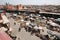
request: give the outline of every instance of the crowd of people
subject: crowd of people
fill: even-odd
[[[56,23],[54,18],[49,18],[49,17],[42,16],[38,14],[33,14],[32,12],[31,14],[26,14],[27,13],[19,14],[19,15],[13,15],[13,16],[11,16],[15,21],[19,23],[20,26],[18,30],[19,33],[23,27],[26,30],[26,32],[30,32],[31,33],[31,35],[34,35],[40,38],[40,39],[42,39],[42,40],[52,40],[52,39],[50,39],[49,35],[48,34],[47,35],[43,35],[42,32],[46,31],[44,29],[45,26],[46,28],[54,31],[57,31],[60,32],[60,25],[57,23]],[[17,38],[12,36],[12,37],[10,32],[12,31],[10,26],[9,20],[5,16],[7,16],[2,13],[0,14],[0,31],[1,29],[4,29],[5,32],[8,33],[12,38]],[[14,22],[14,25],[16,25],[16,23]],[[56,40],[56,39],[53,39],[53,40]],[[2,27],[2,26],[4,26]],[[3,28],[3,27],[5,27]],[[7,28],[5,29],[5,28]],[[16,40],[14,39],[14,40]],[[5,18],[4,17],[5,17]]]
[[[16,22],[17,21],[19,20],[20,27],[18,31],[19,31],[23,28],[25,28],[26,32],[31,32],[31,35],[33,35],[33,34],[42,39],[43,40],[51,40],[48,35],[49,34],[45,35],[44,35],[41,33],[45,31],[44,28],[45,27],[48,29],[58,32],[60,32],[60,27],[59,29],[60,25],[57,23],[56,23],[54,18],[51,18],[39,15],[40,14],[32,14],[34,13],[30,14],[22,13],[24,14],[20,14],[16,16],[17,15],[13,16],[16,18],[14,18]],[[15,22],[14,24],[16,24]],[[55,39],[54,38],[54,40],[55,40]]]

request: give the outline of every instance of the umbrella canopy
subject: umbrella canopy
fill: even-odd
[[[60,22],[60,18],[56,19],[55,20]]]
[[[9,23],[9,22],[8,18],[4,15],[2,15],[2,18],[4,22],[3,21],[4,24]]]
[[[54,34],[54,35],[60,39],[60,35],[58,34]]]
[[[1,31],[0,32],[0,40],[12,40],[9,35],[8,36],[5,32]]]

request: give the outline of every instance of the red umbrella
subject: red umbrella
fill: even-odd
[[[12,40],[12,38],[10,38],[10,36],[6,33],[4,31],[0,31],[0,40]]]

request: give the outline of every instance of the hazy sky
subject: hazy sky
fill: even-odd
[[[12,4],[18,4],[29,5],[44,5],[44,4],[48,5],[52,4],[53,5],[60,5],[60,0],[0,0],[0,4],[5,4],[6,2]]]

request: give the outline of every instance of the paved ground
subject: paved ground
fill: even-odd
[[[10,21],[10,25],[13,29],[12,35],[15,36],[16,34],[17,38],[16,40],[42,40],[34,35],[32,36],[28,31],[27,33],[23,27],[19,33],[18,31],[19,25],[16,21],[16,25],[14,25],[14,21],[15,22],[13,18],[9,19]],[[44,30],[46,30],[41,34],[45,34],[43,35],[47,34],[48,28],[47,30],[44,26]],[[60,33],[58,33],[54,31],[53,33],[60,34]],[[9,17],[10,16],[7,12],[7,16]]]

